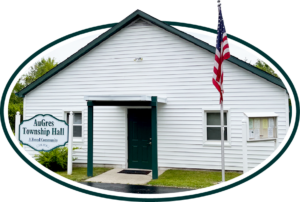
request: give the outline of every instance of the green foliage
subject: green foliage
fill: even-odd
[[[273,76],[277,77],[277,78],[281,79],[281,77],[267,62],[263,60],[257,60],[257,63],[256,61],[255,65],[257,68],[262,70],[272,75]],[[289,105],[293,105],[293,100],[291,97],[289,100]]]
[[[260,69],[278,78],[280,77],[274,72],[274,71],[271,67],[267,66],[269,65],[264,62],[260,60],[259,60],[253,65],[256,67],[259,69]]]
[[[149,181],[147,185],[158,186],[176,187],[189,188],[196,189],[208,187],[216,184],[221,181],[222,181],[222,175],[221,171],[203,171],[199,170],[195,171],[189,170],[167,170],[161,175],[160,175],[158,179]],[[227,172],[226,170],[225,177],[225,181],[227,181],[239,176],[242,173],[234,172]]]
[[[15,116],[17,112],[18,110],[22,116],[23,114],[23,98],[21,98],[15,95],[15,93],[20,91],[20,90],[24,88],[24,86],[21,82],[21,79],[19,79],[14,88],[12,92],[9,100],[8,111],[9,122],[11,127],[14,133],[15,125]]]
[[[54,68],[58,63],[53,59],[49,58],[47,60],[43,58],[40,61],[35,63],[34,66],[31,66],[29,71],[25,74],[21,76],[21,77],[16,84],[10,96],[8,108],[9,123],[14,133],[15,125],[15,116],[17,111],[19,111],[21,115],[22,118],[23,114],[23,98],[20,98],[14,94],[18,92],[46,73],[50,70]]]
[[[53,171],[63,171],[67,169],[68,155],[68,148],[66,147],[58,147],[49,152],[39,152],[40,154],[34,156],[38,162],[47,168]],[[78,147],[74,147],[73,150],[73,151],[80,148]],[[73,161],[77,159],[75,158],[73,158]]]
[[[29,71],[27,74],[23,75],[22,79],[24,83],[25,87],[27,86],[52,69],[58,64],[54,59],[50,58],[46,59],[42,58],[41,61],[36,62],[34,65],[35,66],[31,66]]]

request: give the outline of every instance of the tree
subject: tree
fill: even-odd
[[[257,63],[256,61],[255,65],[257,68],[262,70],[280,79],[281,79],[280,73],[279,75],[266,61],[262,60],[257,60]],[[293,105],[293,102],[291,97],[289,100],[289,105]]]
[[[8,111],[9,122],[12,129],[14,133],[15,125],[15,116],[17,111],[19,111],[22,116],[23,114],[23,98],[20,98],[14,94],[18,92],[24,88],[29,85],[40,77],[42,76],[50,70],[54,68],[58,64],[54,59],[50,58],[46,59],[42,58],[42,59],[34,64],[34,66],[31,66],[27,74],[22,75],[14,87],[9,100]]]
[[[54,58],[48,58],[46,61],[43,57],[41,60],[41,61],[36,62],[34,65],[35,66],[31,66],[29,72],[22,77],[25,87],[32,83],[33,82],[37,79],[42,76],[57,65],[59,63],[55,62]]]
[[[289,98],[289,106],[292,106],[291,101]]]
[[[9,122],[11,127],[14,133],[15,125],[15,116],[17,111],[19,111],[21,115],[22,113],[23,115],[23,98],[21,98],[15,95],[15,93],[19,92],[20,90],[24,88],[24,84],[21,83],[21,79],[20,78],[14,87],[14,89],[13,89],[9,100],[8,111]]]
[[[271,67],[267,66],[269,65],[264,62],[260,60],[256,60],[258,61],[253,65],[256,67],[259,69],[260,69],[278,78],[280,77],[274,72],[274,71]]]

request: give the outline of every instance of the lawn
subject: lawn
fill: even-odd
[[[155,180],[151,180],[147,185],[160,186],[176,187],[189,188],[196,189],[208,187],[216,184],[221,181],[222,177],[221,176],[221,172],[219,171],[200,171],[180,170],[168,170],[163,173],[163,174],[159,176],[159,178]],[[241,173],[235,172],[226,172],[225,175],[225,180],[227,181],[241,175]]]
[[[72,175],[67,175],[67,171],[62,171],[54,172],[62,176],[71,180],[79,182],[79,181],[83,181],[91,177],[87,177],[87,168],[85,167],[74,167],[73,170]],[[94,167],[93,170],[93,175],[96,176],[101,174],[107,171],[112,169],[112,168]]]
[[[151,180],[147,185],[157,186],[176,187],[196,189],[208,187],[216,184],[221,181],[221,171],[203,171],[181,170],[167,170],[155,180]],[[56,173],[62,176],[71,180],[79,182],[88,179],[87,174],[87,168],[83,167],[74,167],[73,170],[72,175],[67,175],[67,171],[60,171]],[[94,167],[93,172],[95,176],[99,175],[113,168]],[[227,181],[241,175],[241,173],[235,172],[226,172],[225,177],[226,181]]]

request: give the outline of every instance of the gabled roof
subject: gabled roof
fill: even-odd
[[[215,54],[215,47],[177,29],[139,10],[137,10],[123,20],[115,25],[110,29],[95,39],[75,53],[38,79],[17,93],[15,94],[20,97],[24,97],[28,93],[62,70],[72,63],[77,60],[95,47],[97,46],[128,25],[138,18],[142,18],[161,28],[186,40],[214,54]],[[233,56],[232,56],[227,60],[269,81],[285,89],[285,87],[283,83],[280,79],[269,74]]]

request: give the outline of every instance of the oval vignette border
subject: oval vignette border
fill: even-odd
[[[19,72],[33,59],[38,55],[49,48],[61,42],[76,36],[90,32],[113,27],[116,23],[111,23],[90,28],[86,29],[67,35],[56,40],[48,44],[40,49],[34,53],[23,62],[17,69],[10,78],[6,85],[2,96],[0,110],[1,121],[5,135],[8,141],[17,154],[30,166],[34,169],[41,174],[57,183],[77,191],[96,196],[110,199],[132,201],[165,201],[184,200],[194,198],[201,197],[221,192],[239,185],[255,177],[267,169],[279,159],[287,149],[290,145],[295,136],[299,123],[299,99],[295,88],[292,82],[288,76],[280,66],[270,57],[265,53],[256,47],[243,40],[239,39],[239,38],[229,34],[227,34],[228,38],[229,38],[244,45],[253,50],[259,54],[264,57],[276,67],[284,77],[288,83],[291,89],[295,99],[295,106],[293,106],[296,112],[294,128],[293,129],[290,137],[280,152],[269,162],[263,167],[254,173],[239,181],[229,185],[213,190],[202,193],[194,194],[186,196],[173,197],[165,198],[135,198],[116,196],[109,195],[95,192],[83,189],[67,183],[56,178],[45,172],[39,168],[31,162],[21,153],[13,142],[7,130],[5,121],[4,116],[4,107],[7,94],[11,84]],[[169,25],[191,28],[217,34],[216,30],[202,26],[179,22],[163,21],[165,23]]]

